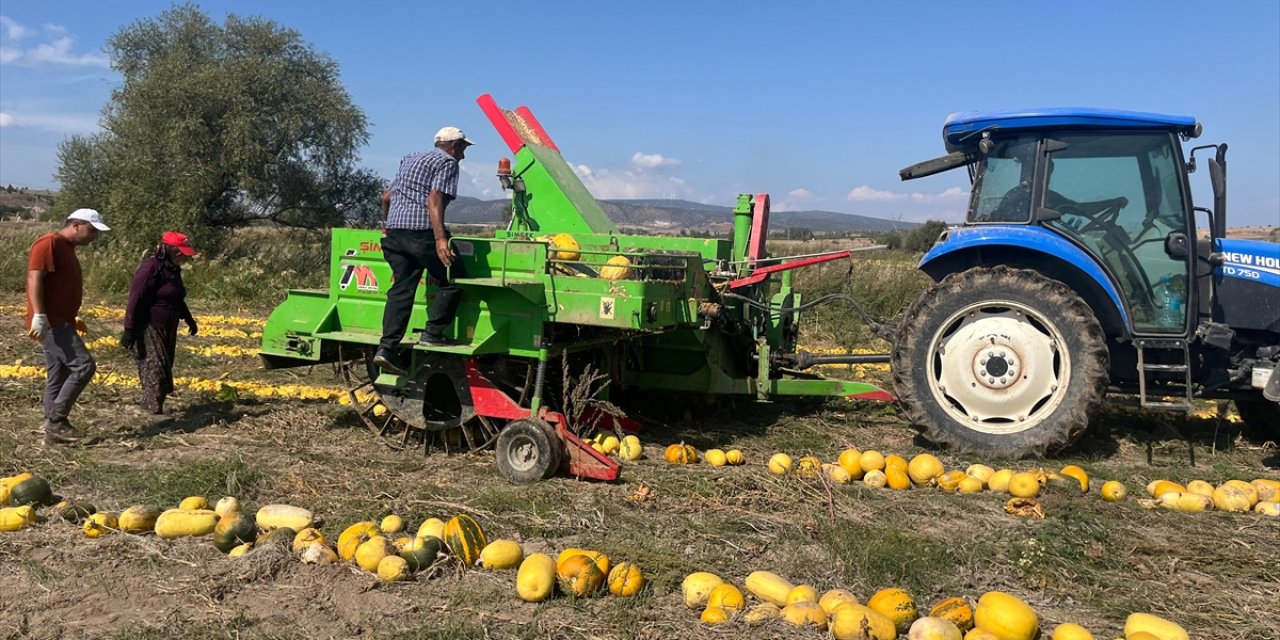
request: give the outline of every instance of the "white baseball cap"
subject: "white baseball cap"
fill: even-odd
[[[474,145],[475,143],[466,137],[462,130],[456,127],[447,126],[440,129],[436,134],[434,138],[435,142],[447,142],[460,140],[464,141],[467,145]]]
[[[82,208],[74,211],[66,217],[69,220],[79,220],[87,222],[100,231],[109,231],[110,227],[105,224],[100,213],[94,209]]]

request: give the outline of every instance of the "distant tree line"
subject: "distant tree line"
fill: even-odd
[[[948,223],[937,220],[930,220],[910,230],[888,232],[874,235],[875,241],[879,244],[885,244],[891,249],[900,249],[912,252],[926,252],[931,248],[942,232],[948,228]]]

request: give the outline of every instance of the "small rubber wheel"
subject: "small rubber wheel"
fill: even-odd
[[[532,483],[555,474],[560,465],[562,444],[550,425],[540,420],[526,418],[512,421],[505,426],[499,435],[495,447],[495,453],[500,473],[511,482],[522,484]]]

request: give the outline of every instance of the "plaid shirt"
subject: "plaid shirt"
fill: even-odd
[[[391,187],[391,199],[386,225],[386,229],[430,230],[428,196],[432,190],[440,190],[444,195],[444,201],[446,205],[456,197],[459,178],[459,168],[458,161],[438,148],[434,148],[429,151],[414,153],[404,157]]]

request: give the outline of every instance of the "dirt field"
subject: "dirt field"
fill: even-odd
[[[470,513],[495,537],[515,538],[528,553],[585,546],[640,565],[650,581],[638,598],[553,599],[538,605],[522,603],[514,593],[514,573],[450,567],[407,583],[386,584],[350,565],[311,566],[267,552],[229,560],[206,539],[172,541],[120,534],[90,540],[71,524],[51,522],[0,537],[0,638],[216,638],[822,638],[825,634],[775,624],[754,630],[737,621],[713,630],[681,603],[679,584],[690,571],[711,571],[739,585],[754,570],[768,570],[818,589],[846,588],[864,600],[883,587],[905,587],[925,609],[950,595],[975,600],[989,589],[1013,592],[1037,608],[1046,639],[1057,622],[1080,622],[1101,640],[1117,637],[1129,612],[1152,612],[1180,622],[1199,640],[1255,640],[1280,638],[1280,519],[1225,513],[1188,514],[1140,509],[1133,499],[1155,477],[1178,481],[1280,478],[1280,455],[1274,445],[1246,441],[1230,419],[1150,417],[1114,403],[1080,446],[1060,459],[1015,463],[938,453],[949,469],[977,462],[1020,469],[1080,464],[1096,479],[1088,495],[1046,494],[1044,519],[1023,519],[1004,513],[1000,496],[948,494],[934,488],[899,491],[772,477],[763,465],[772,452],[813,453],[830,462],[847,446],[912,456],[924,450],[888,405],[800,402],[769,405],[651,402],[642,413],[647,459],[626,465],[621,482],[606,484],[559,478],[526,487],[502,481],[489,453],[450,456],[391,451],[344,406],[327,397],[339,389],[331,368],[267,373],[257,369],[255,333],[266,311],[197,307],[203,335],[179,340],[178,373],[188,378],[161,420],[136,413],[132,365],[111,338],[120,331],[120,318],[105,307],[89,312],[100,372],[72,419],[95,437],[88,446],[48,449],[36,444],[42,371],[38,348],[21,335],[20,298],[5,305],[0,323],[0,477],[28,470],[48,477],[58,492],[116,512],[139,502],[171,508],[187,495],[237,495],[248,509],[279,501],[309,508],[322,517],[331,540],[348,524],[397,512],[415,529],[424,518]],[[680,440],[702,448],[741,448],[748,457],[743,467],[669,466],[661,461],[661,447]],[[1096,489],[1105,478],[1126,482],[1131,499],[1119,504],[1101,502]],[[228,383],[258,383],[259,398],[248,386],[234,393]],[[633,500],[643,485],[652,490],[644,500]]]

